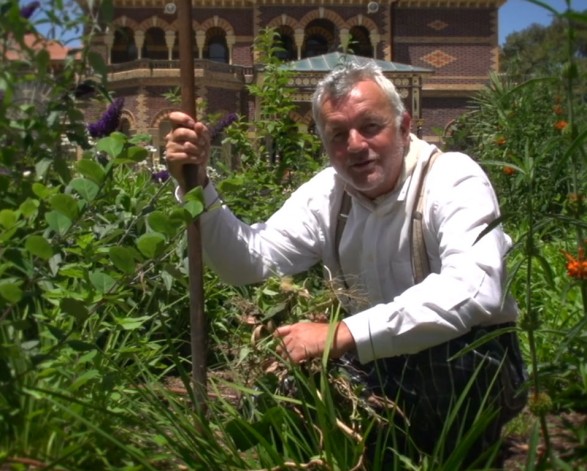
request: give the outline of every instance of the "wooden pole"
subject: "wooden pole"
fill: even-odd
[[[190,318],[192,369],[192,376],[195,398],[195,408],[202,413],[206,408],[207,396],[207,323],[204,310],[203,269],[200,226],[198,218],[188,226],[187,233],[189,278]],[[192,23],[192,7],[191,0],[177,0],[178,9],[179,51],[181,99],[181,108],[183,112],[196,119],[194,72],[194,37]],[[188,191],[197,186],[203,186],[205,179],[205,169],[194,165],[184,166],[184,177]]]

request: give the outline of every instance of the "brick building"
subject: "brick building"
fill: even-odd
[[[246,85],[259,78],[252,46],[255,37],[265,27],[276,27],[285,50],[282,58],[287,61],[301,61],[343,50],[392,63],[387,73],[398,86],[424,137],[434,141],[452,120],[466,109],[469,98],[486,83],[490,72],[498,69],[497,13],[504,0],[295,0],[192,0],[193,10],[195,81],[198,109],[213,113],[251,113],[255,106],[246,90]],[[104,34],[94,38],[92,48],[102,54],[108,66],[109,86],[116,96],[125,96],[124,129],[131,132],[151,133],[155,146],[161,146],[169,127],[166,115],[179,106],[168,97],[179,84],[178,20],[175,0],[113,0],[114,10],[113,21]],[[324,71],[313,68],[306,70],[302,67],[293,85],[308,89]],[[300,93],[299,111],[294,118],[302,125],[310,125],[308,93]]]

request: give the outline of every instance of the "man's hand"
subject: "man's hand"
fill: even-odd
[[[276,351],[297,364],[305,360],[322,356],[327,347],[327,343],[332,327],[329,323],[300,322],[295,324],[279,327],[273,334],[281,340],[281,344]],[[343,322],[339,322],[334,328],[333,342],[329,349],[329,356],[336,359],[345,353],[355,348],[354,340],[347,326]]]
[[[208,162],[210,154],[210,135],[207,126],[202,123],[196,122],[187,114],[180,112],[174,112],[168,115],[174,129],[166,136],[166,157],[168,168],[170,173],[176,180],[182,189],[186,190],[186,184],[183,171],[183,166],[189,164],[201,166],[206,166]]]

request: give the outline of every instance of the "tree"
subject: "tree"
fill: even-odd
[[[569,54],[567,48],[572,45],[572,55],[574,55],[581,70],[587,69],[587,9],[582,13],[569,10],[567,12],[557,13],[550,25],[546,26],[534,24],[522,31],[510,34],[507,38],[500,55],[501,71],[513,78],[523,79],[534,77],[559,75]],[[567,39],[570,33],[572,37],[570,43]]]

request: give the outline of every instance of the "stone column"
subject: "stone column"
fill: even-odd
[[[198,58],[201,59],[203,58],[203,51],[205,46],[206,32],[202,30],[198,30],[195,34],[196,45],[198,53]]]
[[[303,45],[304,37],[304,30],[302,29],[296,29],[294,33],[294,39],[297,51],[297,60],[301,60],[301,50]]]
[[[370,34],[370,38],[371,44],[373,48],[373,58],[377,60],[377,47],[381,40],[380,34],[376,32],[374,32]]]
[[[142,59],[142,50],[144,45],[145,37],[145,32],[140,30],[135,32],[134,37],[135,45],[137,49],[137,59]]]
[[[349,29],[345,28],[341,28],[339,32],[339,41],[341,46],[344,53],[348,52],[349,47],[350,35]]]
[[[111,63],[111,53],[114,41],[114,33],[109,27],[108,29],[104,36],[104,43],[106,44],[107,50],[107,64],[110,65]]]
[[[169,30],[165,32],[165,39],[166,45],[168,49],[168,60],[172,60],[173,58],[173,47],[175,43],[176,35],[175,31]]]
[[[228,63],[232,65],[233,50],[236,40],[234,33],[230,30],[226,35],[226,39],[228,50],[228,55],[229,55],[228,59]]]

